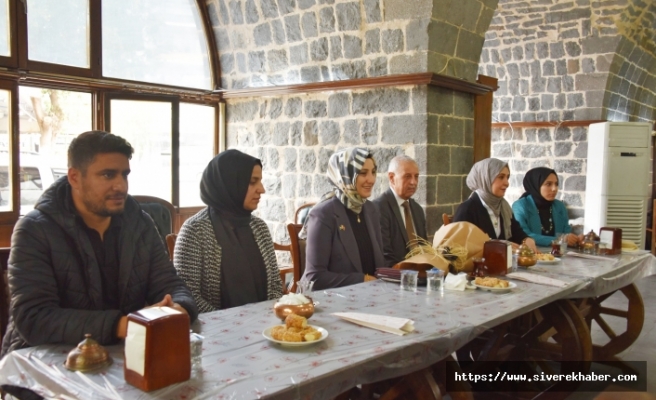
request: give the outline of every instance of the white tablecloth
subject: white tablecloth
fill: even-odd
[[[564,288],[519,282],[513,292],[502,294],[469,290],[462,292],[448,291],[443,295],[426,293],[423,287],[417,293],[400,291],[397,284],[379,281],[312,293],[314,300],[320,302],[309,323],[326,328],[330,335],[325,341],[305,347],[289,348],[269,342],[262,335],[263,329],[279,323],[272,310],[273,302],[265,302],[201,315],[196,327],[205,338],[203,345],[203,371],[192,375],[192,380],[149,393],[145,393],[125,383],[123,377],[123,346],[108,347],[115,362],[110,368],[100,373],[82,375],[67,370],[62,366],[70,346],[45,345],[13,352],[0,361],[0,384],[10,384],[30,388],[47,397],[91,399],[123,398],[128,399],[243,399],[266,398],[295,399],[329,399],[359,383],[368,383],[413,372],[439,361],[485,330],[560,298],[580,297],[579,293],[597,293],[653,272],[653,256],[620,256],[606,263],[568,257],[562,264],[545,267],[546,273],[570,283]],[[352,311],[410,318],[415,321],[415,332],[404,336],[398,336],[359,326],[342,320],[330,313]]]

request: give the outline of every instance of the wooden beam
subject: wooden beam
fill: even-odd
[[[544,127],[548,128],[553,127],[574,127],[587,126],[594,123],[607,122],[606,120],[583,120],[581,121],[549,121],[505,122],[496,122],[491,124],[491,128],[537,128]]]
[[[496,86],[492,87],[479,83],[428,72],[429,73],[421,73],[394,75],[385,76],[333,81],[274,86],[266,86],[254,88],[220,90],[213,92],[221,95],[225,99],[252,97],[275,96],[316,92],[362,89],[370,88],[412,85],[429,85],[477,95],[488,93],[496,90]]]
[[[474,97],[474,158],[473,163],[490,157],[491,151],[492,106],[493,100],[493,91]],[[490,87],[497,88],[498,79],[496,78],[483,75],[479,75],[477,82]]]

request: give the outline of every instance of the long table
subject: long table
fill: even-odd
[[[654,258],[650,255],[618,257],[607,263],[584,259],[565,258],[561,266],[548,266],[546,274],[555,274],[569,285],[563,288],[520,282],[510,293],[498,294],[478,290],[446,291],[444,295],[428,294],[421,287],[417,293],[400,291],[397,284],[377,281],[312,293],[318,305],[309,323],[325,328],[330,334],[325,341],[304,347],[284,347],[270,342],[262,336],[263,329],[279,323],[272,310],[273,302],[265,302],[201,315],[195,327],[205,337],[203,345],[203,369],[193,375],[191,380],[147,394],[125,383],[123,376],[123,346],[112,346],[108,348],[115,363],[102,373],[81,375],[67,370],[62,366],[70,346],[43,345],[13,352],[0,361],[0,383],[27,387],[47,397],[98,399],[122,398],[129,399],[226,399],[277,398],[329,399],[357,385],[405,375],[425,368],[443,359],[484,331],[560,299],[577,297],[581,293],[618,289],[625,279],[620,276],[631,275],[634,279],[654,273]],[[331,313],[353,311],[410,318],[415,321],[415,332],[404,336],[399,336],[366,328],[343,321]]]

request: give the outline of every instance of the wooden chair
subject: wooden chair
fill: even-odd
[[[289,292],[295,292],[296,288],[296,283],[300,280],[304,273],[305,265],[305,253],[306,241],[298,238],[298,236],[303,226],[302,224],[294,224],[290,223],[287,226],[291,244],[291,254],[293,266],[293,284]]]
[[[279,269],[280,276],[283,287],[283,293],[285,294],[289,293],[288,287],[285,284],[287,274],[293,274],[294,269],[292,265],[292,267],[284,267]],[[291,254],[293,260],[293,256],[291,244],[285,244],[285,245],[274,242],[274,250],[279,251],[287,251]]]
[[[7,329],[9,317],[10,295],[9,297],[8,278],[7,273],[10,248],[0,248],[0,263],[1,269],[0,269],[2,281],[0,283],[0,343]]]
[[[303,225],[311,209],[316,203],[307,203],[302,205],[295,211],[294,220],[294,224],[298,224]]]
[[[166,235],[166,243],[167,247],[170,257],[171,261],[173,261],[174,251],[175,244],[177,239],[177,234],[173,233],[169,233],[171,234]]]
[[[140,203],[142,210],[149,214],[155,223],[163,242],[167,244],[170,257],[173,258],[172,252],[168,243],[167,235],[174,233],[174,219],[177,214],[176,208],[169,202],[163,199],[151,196],[139,196],[131,196]]]
[[[446,225],[450,224],[452,222],[453,216],[445,213],[443,213],[442,216],[443,224]]]

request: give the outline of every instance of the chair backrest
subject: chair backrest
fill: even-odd
[[[177,238],[177,234],[173,233],[169,233],[165,238],[167,247],[170,257],[171,261],[173,261],[174,249]]]
[[[300,224],[295,224],[289,223],[287,227],[290,239],[291,251],[293,267],[294,285],[291,291],[295,291],[296,282],[300,280],[304,273],[306,256],[305,252],[306,248],[306,240],[299,239],[298,235],[304,225]]]
[[[142,209],[151,216],[154,221],[157,228],[164,243],[167,243],[166,235],[174,233],[173,219],[177,213],[175,207],[167,201],[163,199],[151,196],[131,196],[140,203]],[[169,252],[171,258],[173,253]]]
[[[0,248],[0,263],[1,269],[0,269],[2,281],[0,283],[0,343],[2,340],[7,328],[9,317],[10,295],[9,297],[8,279],[7,275],[8,261],[10,250],[9,248]]]
[[[286,282],[286,275],[293,272],[293,267],[280,267],[279,270],[281,281],[283,285],[283,294],[286,294],[290,292],[288,289],[295,289],[295,281],[290,282],[293,283],[287,287]],[[281,244],[274,242],[274,251],[286,251],[292,254],[291,244]]]
[[[443,213],[442,216],[443,224],[446,225],[450,224],[452,221],[452,219],[453,217],[445,213]]]
[[[294,224],[298,224],[303,225],[305,222],[312,208],[316,203],[307,203],[302,205],[298,208],[297,209],[294,216]]]

